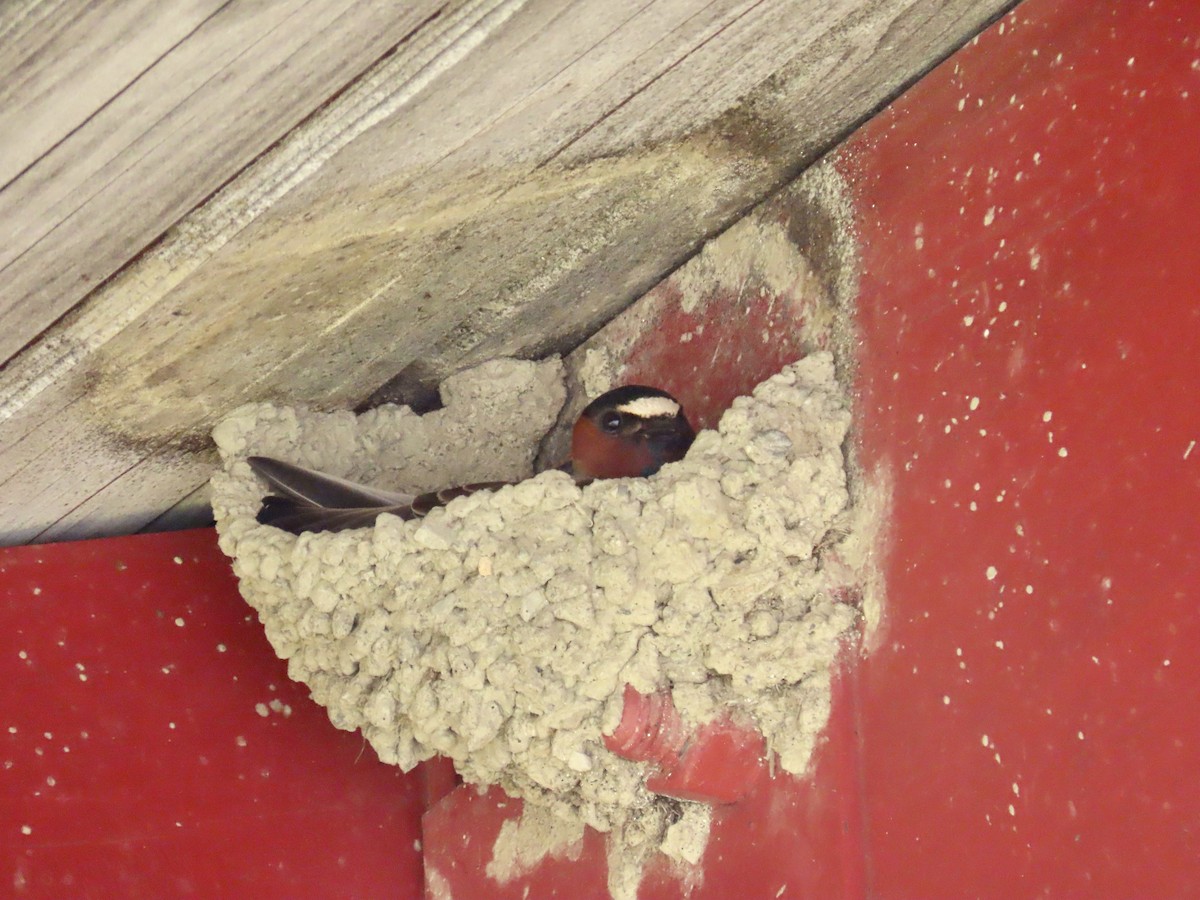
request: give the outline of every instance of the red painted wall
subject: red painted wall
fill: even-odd
[[[828,736],[807,783],[783,782],[720,814],[695,898],[778,897],[1200,897],[1199,613],[1200,403],[1200,3],[1028,0],[863,128],[835,156],[855,192],[862,257],[858,423],[862,462],[894,486],[884,617],[867,656],[843,669]],[[420,821],[426,786],[376,762],[357,735],[336,732],[276,659],[240,599],[209,531],[0,551],[0,891],[22,896],[421,896]],[[503,895],[597,897],[602,878],[594,867],[550,862]],[[446,815],[428,835],[454,849],[468,828],[464,818]],[[680,896],[678,882],[652,870],[642,897]],[[455,849],[469,864],[481,842]]]
[[[0,897],[419,897],[423,878],[419,851],[421,783],[378,761],[359,735],[336,731],[300,684],[292,683],[243,600],[211,530],[0,550]]]
[[[1200,729],[1195,708],[1200,692],[1200,223],[1200,5],[1193,1],[1107,2],[1029,0],[934,72],[855,136],[837,158],[855,186],[863,251],[859,312],[863,343],[859,427],[867,466],[890,472],[895,488],[886,621],[860,671],[862,764],[869,897],[1200,897]]]

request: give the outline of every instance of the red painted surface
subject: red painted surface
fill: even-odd
[[[653,765],[645,780],[646,788],[653,793],[689,801],[713,804],[729,804],[743,799],[767,771],[765,741],[752,722],[738,725],[726,717],[713,720],[693,732],[686,727],[674,705],[670,692],[665,690],[644,696],[627,683],[624,689],[624,706],[621,721],[611,735],[603,735],[604,746],[610,751],[626,759]]]
[[[867,465],[890,471],[895,488],[886,621],[860,673],[868,890],[871,897],[1200,897],[1200,744],[1194,704],[1200,696],[1200,445],[1200,176],[1200,4],[1187,0],[1149,3],[1029,0],[915,87],[853,138],[838,160],[856,188],[863,253],[859,307],[863,346],[858,424]]]
[[[827,734],[805,779],[760,779],[743,802],[717,808],[701,884],[683,886],[660,860],[647,871],[642,898],[1200,897],[1200,743],[1194,707],[1200,694],[1200,444],[1200,306],[1195,301],[1200,269],[1200,4],[1028,0],[861,130],[836,157],[855,190],[862,255],[858,421],[862,461],[894,485],[885,618],[865,658],[841,665]],[[337,732],[287,677],[243,605],[208,531],[0,551],[0,883],[25,896],[422,896],[417,815],[428,801],[424,842],[458,897],[604,897],[603,841],[589,831],[576,859],[550,859],[503,886],[484,877],[495,836],[520,805],[496,794],[457,788],[445,768],[411,779],[377,763],[358,736]],[[735,352],[729,343],[703,346],[723,360],[688,405],[711,417],[738,375],[787,359]],[[635,346],[640,373],[688,374],[671,342]],[[697,330],[684,320],[659,330],[659,341]]]
[[[850,898],[863,896],[860,808],[855,754],[844,751],[855,744],[855,721],[848,700],[854,667],[843,665],[834,685],[834,703],[825,741],[817,747],[811,767],[816,776],[800,780],[782,773],[754,780],[747,795],[737,803],[714,807],[712,828],[699,880],[688,886],[662,856],[654,857],[646,869],[638,894],[640,900],[697,900],[701,898]],[[581,843],[543,861],[507,883],[497,884],[485,871],[503,823],[520,819],[521,804],[496,789],[483,793],[467,786],[452,793],[424,816],[425,838],[431,866],[441,877],[428,895],[435,897],[444,884],[452,888],[454,897],[486,897],[490,900],[558,899],[603,900],[607,897],[604,837],[588,828]]]
[[[359,736],[335,730],[301,685],[291,682],[243,600],[210,530],[0,550],[0,895],[22,897],[419,896],[422,880],[419,840],[420,782],[378,762]]]
[[[641,303],[659,304],[652,327],[640,325],[644,330],[623,358],[625,367],[622,380],[628,383],[650,383],[664,388],[681,401],[696,429],[714,428],[734,400],[816,347],[824,347],[828,336],[815,334],[808,326],[803,284],[799,282],[789,294],[780,296],[753,278],[735,284],[718,284],[689,311],[680,304],[681,293],[673,277],[666,278]]]
[[[664,690],[644,695],[627,683],[624,688],[622,718],[612,733],[603,735],[603,743],[608,750],[626,759],[651,763],[661,768],[673,768],[679,764],[681,752],[689,741],[689,733],[673,703],[670,693]]]

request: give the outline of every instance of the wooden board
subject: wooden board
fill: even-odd
[[[156,137],[130,138],[155,164],[121,169],[124,188],[93,173],[76,181],[97,188],[92,204],[62,220],[40,241],[0,273],[8,321],[19,307],[42,317],[11,330],[13,348],[33,339],[49,317],[77,304],[0,372],[0,517],[5,541],[49,540],[124,531],[146,524],[199,487],[208,471],[207,430],[240,402],[270,399],[330,406],[356,405],[399,372],[398,392],[423,389],[452,370],[501,353],[536,354],[569,348],[633,300],[766,194],[787,181],[835,139],[1006,5],[1002,0],[843,0],[820,7],[779,0],[677,0],[576,4],[564,0],[482,1],[442,5],[418,26],[362,20],[378,7],[360,3],[336,12],[313,2],[282,24],[278,44],[309,55],[267,61],[246,51],[225,75],[238,86],[163,124]],[[295,90],[314,113],[290,128],[277,71],[311,72],[320,63],[328,74],[319,84],[296,74]],[[247,40],[245,23],[211,44],[199,30],[174,51],[208,63],[233,39]],[[332,59],[330,45],[358,41],[358,56]],[[202,181],[209,192],[231,179],[182,219]],[[109,279],[84,297],[80,274]],[[0,206],[14,204],[20,179],[0,193]],[[157,157],[163,141],[179,139],[179,152]],[[25,270],[42,244],[57,251]],[[231,3],[220,14],[264,15]],[[360,75],[352,69],[374,54],[379,60]]]
[[[53,13],[28,33],[16,35],[18,46],[33,46],[46,31],[54,32],[15,72],[1,99],[0,133],[16,137],[0,172],[0,220],[6,223],[6,239],[0,246],[0,314],[9,325],[0,335],[0,361],[12,355],[277,140],[281,138],[438,9],[434,0],[408,4],[402,13],[381,4],[357,4],[350,0],[208,3],[178,10],[136,0],[126,0],[104,9],[80,2],[53,5]],[[41,3],[29,12],[40,18]]]
[[[155,0],[128,0],[119,4],[96,4],[83,0],[28,0],[0,6],[0,40],[6,51],[0,55],[0,135],[4,135],[4,152],[0,159],[0,186],[6,186],[67,138],[162,59],[222,6],[221,0],[201,0],[173,4],[171,16],[155,15]],[[17,256],[19,249],[8,245],[6,254]]]

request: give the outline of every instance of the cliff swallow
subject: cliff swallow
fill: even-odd
[[[561,467],[582,485],[594,479],[650,476],[664,465],[682,459],[696,436],[679,402],[664,390],[631,384],[605,393],[585,407],[572,428],[571,459]],[[510,482],[482,482],[451,487],[420,494],[410,494],[381,490],[270,458],[254,456],[247,460],[252,468],[276,493],[265,497],[256,520],[292,533],[335,531],[372,526],[379,515],[387,512],[403,519],[418,518],[462,495],[501,488]]]

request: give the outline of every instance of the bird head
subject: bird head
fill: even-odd
[[[668,393],[660,389],[638,385],[628,385],[607,392],[590,403],[579,416],[572,433],[572,467],[578,479],[640,477],[654,474],[663,464],[683,459],[696,435],[679,402]]]

